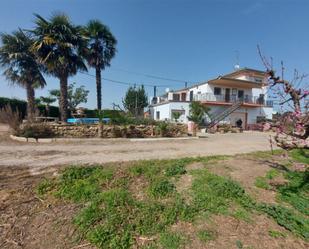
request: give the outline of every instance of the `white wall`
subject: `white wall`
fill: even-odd
[[[184,123],[188,122],[187,116],[189,115],[189,104],[191,103],[185,102],[167,102],[167,103],[159,105],[153,106],[150,109],[151,116],[154,120],[167,121],[172,121],[172,111],[184,111],[184,114],[180,116],[179,120],[177,121],[181,122],[185,122]],[[156,114],[159,110],[160,114],[160,119],[156,119]]]

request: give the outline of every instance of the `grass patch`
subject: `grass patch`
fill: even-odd
[[[267,181],[265,177],[262,177],[260,176],[256,178],[255,181],[255,186],[259,188],[266,189],[266,190],[270,189],[270,186]]]
[[[207,243],[207,242],[215,239],[216,237],[214,232],[206,230],[200,230],[199,232],[198,230],[197,236],[199,239],[200,240],[205,243]]]
[[[39,184],[37,187],[36,191],[38,195],[42,196],[46,194],[54,188],[55,184],[51,179],[43,179]]]
[[[300,162],[300,163],[309,164],[309,150],[303,149],[295,149],[291,151],[290,150],[289,154],[294,160]]]
[[[271,180],[280,175],[280,172],[279,171],[275,169],[272,169],[270,170],[266,173],[265,178]]]
[[[250,218],[250,214],[246,209],[242,208],[238,208],[232,215],[233,217],[237,219],[242,220],[248,223],[252,222],[252,219]]]
[[[194,205],[197,209],[206,211],[217,214],[220,213],[226,213],[228,209],[233,202],[237,203],[246,208],[251,208],[254,202],[245,192],[243,188],[236,182],[230,179],[220,176],[211,173],[204,169],[205,170],[197,170],[194,172],[195,176],[192,187],[193,197],[193,201]]]
[[[279,198],[284,201],[287,202],[300,212],[306,215],[309,215],[309,195],[308,197],[309,189],[309,170],[308,170],[304,172],[293,172],[291,171],[284,174],[284,177],[289,180],[288,184],[285,186],[279,187],[278,191],[279,193]]]
[[[113,178],[113,171],[110,169],[105,169],[101,167],[71,167],[64,170],[59,183],[56,194],[59,198],[60,197],[68,199],[78,202],[91,200],[93,198],[101,191],[101,187]]]
[[[192,186],[189,192],[191,196],[186,200],[177,192],[173,182],[178,175],[187,174],[185,166],[195,161],[208,164],[227,158],[220,156],[214,157],[189,158],[174,160],[160,160],[140,161],[127,168],[81,167],[71,167],[64,170],[58,179],[41,181],[36,191],[41,194],[54,194],[58,197],[82,204],[83,208],[76,215],[73,220],[80,233],[82,239],[86,239],[99,248],[114,249],[122,248],[127,249],[136,245],[136,238],[143,236],[157,238],[142,248],[181,248],[185,241],[182,235],[178,233],[170,232],[170,227],[180,221],[186,221],[193,222],[196,218],[204,215],[219,214],[231,215],[238,219],[250,222],[250,213],[256,210],[266,214],[274,219],[280,225],[304,238],[308,239],[308,222],[305,218],[307,203],[300,205],[300,199],[291,200],[291,192],[297,195],[301,193],[306,197],[308,193],[307,176],[302,173],[287,173],[286,177],[290,183],[279,190],[282,197],[290,196],[288,200],[299,212],[279,205],[259,204],[248,195],[240,184],[228,178],[210,173],[206,168],[189,171],[193,176]],[[140,177],[146,180],[145,190],[148,194],[146,199],[141,200],[135,199],[129,187]],[[201,240],[206,242],[215,238],[214,233],[207,231],[199,231],[197,237]],[[277,172],[271,171],[263,179],[272,179],[276,176]],[[228,211],[234,206],[238,207],[233,214]]]
[[[309,239],[309,220],[303,216],[294,212],[294,211],[288,208],[278,205],[268,204],[262,203],[257,206],[257,209],[261,211],[271,217],[280,225],[284,227],[288,230],[306,239],[306,240]]]
[[[177,249],[181,248],[184,244],[184,240],[181,234],[173,232],[165,232],[160,235],[160,243],[163,248],[170,249]]]
[[[150,195],[156,198],[165,197],[174,193],[176,188],[174,184],[165,179],[159,179],[154,181],[153,181],[150,186],[149,191]]]
[[[167,168],[165,171],[165,175],[169,177],[172,176],[181,175],[186,173],[185,164],[181,161],[176,161],[176,162],[168,167]]]
[[[269,180],[273,180],[275,178],[280,175],[280,173],[279,171],[275,169],[272,169],[268,171],[264,177],[262,176],[258,176],[255,180],[255,185],[256,187],[268,190],[272,188],[269,183]]]
[[[270,237],[277,238],[285,238],[286,236],[286,234],[279,231],[271,230],[268,231]]]

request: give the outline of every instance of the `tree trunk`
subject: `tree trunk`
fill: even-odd
[[[102,93],[101,74],[101,68],[97,66],[96,69],[96,81],[97,99],[97,107],[99,115],[100,116],[99,119],[98,136],[101,138],[103,137],[103,127],[104,129],[103,120],[103,114],[101,110],[102,108]]]
[[[31,122],[34,120],[35,114],[35,92],[33,86],[31,84],[27,84],[26,86],[27,98],[27,120]]]
[[[101,69],[100,67],[96,67],[96,80],[97,96],[97,109],[100,110],[101,110],[102,106],[102,95],[101,90],[102,92],[101,77]]]
[[[68,77],[66,76],[62,76],[60,79],[60,96],[59,107],[60,111],[61,121],[66,123],[67,122],[68,114]]]

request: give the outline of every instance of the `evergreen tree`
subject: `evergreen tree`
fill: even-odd
[[[135,87],[131,87],[127,90],[123,104],[126,110],[132,115],[136,117],[142,117],[144,112],[144,108],[148,106],[148,98],[143,85],[142,86],[137,88]]]

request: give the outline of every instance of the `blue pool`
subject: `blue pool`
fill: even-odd
[[[67,119],[68,124],[69,123],[76,124],[97,124],[99,122],[99,118],[71,118]],[[103,118],[103,122],[105,123],[109,123],[110,122],[110,118]]]

